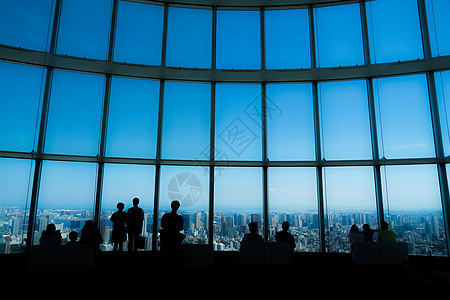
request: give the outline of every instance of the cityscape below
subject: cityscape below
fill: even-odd
[[[398,212],[394,215],[391,211],[389,222],[390,228],[397,233],[397,241],[408,243],[410,255],[437,256],[448,256],[443,217],[437,212],[422,212]],[[268,241],[274,241],[275,233],[281,230],[281,225],[285,220],[290,223],[289,231],[293,234],[296,244],[295,250],[299,252],[320,252],[320,244],[319,219],[317,212],[274,212],[269,214]],[[244,234],[248,232],[248,223],[253,221],[258,224],[258,233],[264,234],[262,215],[242,212],[215,212],[213,223],[214,232],[213,237],[213,250],[218,251],[238,251]],[[350,226],[355,224],[362,230],[362,224],[369,224],[372,229],[377,229],[377,213],[353,212],[346,212],[327,212],[325,223],[325,244],[327,252],[342,253],[350,253],[350,243],[348,237]],[[25,251],[28,227],[28,211],[17,207],[0,207],[0,254],[19,253]],[[62,245],[67,242],[70,231],[78,231],[81,235],[81,230],[86,220],[93,219],[93,212],[89,210],[50,209],[37,211],[33,245],[39,244],[40,235],[49,223],[55,224],[62,236]],[[201,244],[208,243],[208,234],[209,213],[204,211],[179,212],[183,216],[185,238],[184,243]],[[113,251],[113,245],[111,241],[112,223],[109,219],[114,210],[102,210],[99,228],[104,242],[100,246],[102,251]],[[144,251],[152,251],[153,225],[153,212],[145,212],[143,235],[146,241]],[[165,212],[160,211],[158,218],[158,232],[161,217]],[[156,242],[159,249],[159,235]],[[124,249],[128,247],[125,242]]]

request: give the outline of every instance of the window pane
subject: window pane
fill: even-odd
[[[216,65],[217,69],[258,69],[261,67],[260,40],[260,15],[259,11],[229,11],[217,10],[217,56]]]
[[[245,233],[248,233],[248,223],[253,222],[258,223],[258,234],[263,235],[263,228],[262,175],[262,168],[219,167],[215,168],[214,207],[214,250],[239,250],[240,243]]]
[[[375,192],[373,167],[329,167],[323,169],[324,179],[324,199],[326,210],[326,224],[325,229],[326,233],[326,247],[328,252],[350,252],[350,243],[348,239],[348,235],[351,225],[356,224],[362,232],[362,224],[369,224],[372,229],[376,229],[377,225],[377,214]]]
[[[68,162],[44,161],[42,165],[42,169],[36,220],[34,239],[33,244],[39,244],[39,239],[43,231],[49,223],[55,224],[57,229],[61,231],[62,237],[62,245],[68,241],[68,236],[71,231],[77,231],[80,237],[81,230],[86,220],[93,219],[93,211],[95,202],[97,171],[97,164],[88,163]]]
[[[309,22],[309,16],[308,9],[292,9],[290,10],[267,10],[264,12],[265,16],[265,52],[266,58],[265,67],[268,69],[282,69],[286,68],[290,69],[311,68],[310,45]]]
[[[266,87],[266,97],[267,149],[269,160],[315,160],[315,138],[313,112],[312,84],[268,84]]]
[[[295,251],[306,252],[314,252],[319,251],[320,239],[318,221],[317,188],[316,179],[316,168],[298,168],[294,167],[284,168],[273,167],[268,169],[268,187],[269,215],[269,241],[272,241],[276,233],[282,229],[281,226],[284,221],[288,221],[290,225],[289,230],[294,237],[296,242],[296,246]]]
[[[106,0],[92,1],[88,0],[63,0],[61,8],[61,15],[57,43],[57,53],[103,60],[107,58],[109,39],[111,12],[112,0]]]
[[[450,154],[450,121],[449,117],[450,111],[450,99],[448,95],[450,95],[450,71],[446,71],[444,72],[439,72],[435,73],[435,80],[439,111],[439,116],[441,124],[442,137],[444,150],[444,153],[446,156]]]
[[[374,91],[379,120],[378,125],[380,152],[380,157],[393,158],[430,157],[435,155],[433,136],[428,96],[427,83],[425,75],[424,74],[387,78],[383,78],[374,80]]]
[[[356,81],[350,81],[328,82],[319,83],[319,95],[321,118],[323,149],[323,154],[326,159],[368,159],[372,158],[371,140],[366,83],[363,79]]]
[[[166,66],[183,67],[211,68],[212,38],[212,10],[204,9],[193,9],[173,7],[169,7],[168,18],[167,48],[166,61]]]
[[[161,166],[160,197],[160,209],[158,217],[158,229],[161,225],[160,220],[163,215],[171,211],[170,205],[172,201],[178,200],[181,205],[178,212],[183,218],[183,232],[185,236],[183,243],[203,244],[208,243],[208,229],[209,207],[209,169],[202,167],[180,166]]]
[[[448,251],[446,245],[446,240],[438,178],[437,173],[437,169],[435,165],[412,165],[410,166],[388,166],[382,167],[381,173],[382,177],[385,219],[389,224],[390,229],[396,233],[398,242],[405,242],[409,244],[409,250],[410,254],[422,255],[447,256]]]
[[[261,160],[261,99],[260,95],[261,89],[260,85],[252,84],[216,84],[215,112],[215,146],[220,154],[215,160]]]
[[[211,84],[206,83],[165,82],[164,108],[162,142],[162,157],[176,159],[209,159],[209,157],[203,157],[202,153],[209,150],[210,130]]]
[[[101,116],[103,103],[104,83],[105,80],[103,76],[61,71],[54,71],[46,134],[45,148],[45,152],[50,153],[82,155],[97,155],[99,146],[99,139],[101,127]]]
[[[450,26],[450,19],[448,18],[448,14],[450,11],[450,2],[447,0],[425,0],[430,38],[432,52],[432,56],[441,56],[450,54],[450,33],[448,29]]]
[[[29,213],[29,205],[31,196],[35,163],[31,160],[0,158],[0,219],[2,223],[2,234],[1,238],[2,248],[0,254],[4,254],[24,252],[27,236]]]
[[[344,66],[355,65],[360,65],[364,64],[364,53],[362,41],[361,21],[359,4],[351,4],[347,5],[339,5],[315,8],[314,10],[315,16],[317,66],[322,67]]]
[[[47,69],[3,62],[0,62],[0,147],[1,150],[30,152],[34,150],[37,145],[42,98],[45,81],[46,70]]]
[[[106,155],[116,157],[125,157],[154,158],[156,154],[157,123],[159,100],[159,81],[127,78],[112,77],[108,118],[106,146]]]
[[[112,223],[110,219],[113,212],[117,211],[117,204],[121,201],[125,206],[124,212],[133,206],[132,200],[136,197],[139,198],[139,205],[144,211],[144,223],[142,235],[145,239],[145,250],[151,250],[152,239],[154,198],[155,174],[155,167],[151,165],[104,164],[102,193],[101,228],[105,234],[103,239],[104,243],[102,247],[103,251],[109,251],[113,250],[113,244],[111,243]]]
[[[48,51],[51,36],[52,24],[53,26],[54,1],[48,0],[34,1],[36,0],[0,0],[0,43],[7,45],[41,51]]]
[[[418,13],[417,1],[403,0],[394,1],[386,0],[378,0],[376,1],[368,1],[366,5],[371,59],[372,63],[376,63],[391,62],[401,60],[410,60],[423,58],[423,52],[420,25]]]
[[[364,64],[364,54],[362,40],[362,36],[360,12],[359,4],[351,4],[349,5],[342,5],[314,8],[315,16],[317,63],[319,67],[346,66],[359,64],[360,65]]]
[[[127,1],[119,1],[114,48],[114,61],[132,63],[152,65],[161,65],[162,37],[162,32],[164,12],[164,7],[159,5],[152,5],[140,3],[136,3]]]

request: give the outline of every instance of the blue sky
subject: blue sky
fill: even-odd
[[[45,147],[45,153],[97,156],[99,146],[105,84],[105,76],[56,70],[53,74]],[[425,74],[374,79],[376,112],[381,154],[389,158],[412,158],[435,156]],[[158,80],[112,77],[106,141],[106,155],[116,157],[155,158],[156,148],[160,85]],[[319,82],[320,135],[324,159],[372,159],[367,87],[364,80]],[[211,115],[211,83],[167,82],[164,87],[161,158],[195,160],[208,158]],[[312,87],[311,83],[268,83],[267,153],[270,160],[316,160]],[[262,160],[261,89],[260,84],[216,83],[215,88],[215,124],[216,158],[220,160]],[[35,151],[45,76],[43,68],[0,62],[0,146],[2,150],[28,152]],[[367,3],[371,61],[376,63],[423,58],[416,2],[378,0]],[[63,1],[56,53],[103,60],[107,58],[112,0]],[[318,67],[348,66],[365,63],[358,4],[314,8],[314,27]],[[161,64],[163,6],[120,1],[112,60],[119,62],[154,65]],[[212,62],[212,10],[169,7],[166,66],[210,69]],[[307,9],[265,11],[265,64],[267,69],[311,68],[309,17]],[[217,14],[216,67],[226,69],[261,69],[260,11],[219,10]],[[79,207],[92,209],[95,197],[97,165],[88,163],[44,162],[38,207]],[[0,43],[40,51],[48,51],[54,1],[0,1]],[[414,166],[383,167],[383,192],[391,208],[440,209],[436,166]],[[373,170],[369,167],[325,168],[327,209],[374,209]],[[219,210],[234,209],[262,211],[262,170],[258,168],[217,168],[215,176],[215,207]],[[274,168],[269,170],[269,209],[317,209],[315,168]],[[154,166],[108,165],[104,167],[103,206],[114,208],[117,201],[130,204],[133,197],[141,197],[144,208],[153,209],[154,183]],[[26,160],[0,159],[0,198],[3,204],[25,203],[33,163]],[[193,174],[200,184],[202,192],[184,184],[185,191],[195,192],[198,198],[185,209],[207,209],[209,199],[208,172],[195,164],[190,167],[163,167],[161,171],[161,209],[167,208],[172,196],[169,182],[179,174]],[[448,2],[442,1],[427,1],[434,55],[450,52],[445,41],[449,31],[442,30],[449,22],[439,11],[448,8]],[[436,77],[442,117],[447,108],[444,91],[450,90],[450,76],[445,72]],[[448,135],[443,136],[448,152]],[[431,8],[438,13],[430,15]],[[445,127],[448,120],[442,118]]]

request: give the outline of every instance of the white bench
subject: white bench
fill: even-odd
[[[352,259],[353,261],[358,263],[381,264],[402,264],[404,260],[408,260],[408,244],[400,242],[356,242],[353,244]]]

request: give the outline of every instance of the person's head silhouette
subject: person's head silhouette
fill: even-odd
[[[175,200],[171,202],[171,208],[173,212],[177,212],[177,210],[178,210],[180,206],[180,202],[176,200]]]
[[[117,204],[117,208],[119,211],[123,211],[125,206],[124,203],[120,202]]]
[[[250,233],[256,233],[257,229],[257,224],[254,222],[250,222],[248,225]]]
[[[290,225],[289,222],[285,221],[282,223],[282,228],[284,231],[288,231]]]
[[[139,198],[135,197],[135,199],[134,197],[132,201],[134,206],[137,206],[139,203]]]

